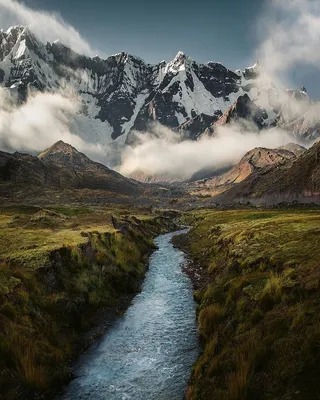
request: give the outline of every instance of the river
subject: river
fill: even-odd
[[[60,399],[67,400],[87,399],[92,400],[182,400],[184,395],[191,372],[192,366],[196,359],[199,351],[196,322],[195,307],[190,279],[180,270],[185,260],[185,254],[179,250],[174,248],[170,241],[177,232],[158,236],[155,241],[158,248],[150,258],[148,271],[140,293],[136,296],[125,314],[117,320],[101,339],[89,348],[87,352],[80,357],[74,371],[77,378],[71,382]]]

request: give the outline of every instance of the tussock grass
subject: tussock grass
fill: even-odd
[[[318,397],[317,377],[320,372],[320,331],[318,322],[320,310],[320,245],[320,212],[316,210],[291,210],[258,211],[254,210],[220,211],[202,210],[187,214],[185,218],[192,228],[188,237],[187,249],[196,263],[204,268],[207,282],[202,289],[197,291],[196,298],[199,303],[198,325],[203,342],[203,353],[195,365],[187,396],[188,400],[230,399],[235,400],[255,399],[268,400],[292,398],[299,392],[299,399],[305,400]]]
[[[227,383],[226,381],[227,391],[227,400],[241,400],[246,397],[246,393],[248,382],[250,379],[252,369],[249,360],[245,358],[243,354],[241,354],[236,357],[234,361],[237,366],[236,372],[231,372],[227,377]]]
[[[208,306],[201,310],[198,319],[199,323],[198,325],[199,333],[202,337],[206,338],[215,333],[215,328],[216,326],[223,316],[223,311],[222,307],[218,304],[213,304]]]

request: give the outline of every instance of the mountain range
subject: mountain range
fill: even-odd
[[[78,54],[58,41],[51,43],[43,43],[25,26],[14,26],[6,31],[0,30],[0,84],[8,90],[17,102],[24,102],[32,91],[42,91],[57,92],[70,88],[80,97],[82,105],[80,112],[75,116],[70,128],[72,132],[83,138],[87,143],[98,143],[103,146],[108,157],[107,164],[112,167],[119,162],[120,154],[126,144],[135,142],[134,131],[146,132],[152,123],[158,123],[180,132],[182,139],[198,140],[204,135],[213,135],[218,125],[238,121],[248,120],[258,129],[267,128],[276,126],[307,142],[320,136],[319,104],[310,100],[305,88],[298,90],[287,90],[280,88],[265,74],[261,65],[257,63],[252,67],[241,70],[232,71],[218,62],[198,63],[180,51],[173,60],[151,65],[137,57],[124,52],[102,59],[98,56],[92,58]]]
[[[147,132],[152,124],[158,123],[179,133],[181,140],[197,141],[214,136],[221,125],[234,124],[257,131],[273,128],[279,128],[308,146],[320,137],[320,122],[319,103],[310,99],[305,88],[294,90],[281,89],[268,77],[259,63],[243,70],[230,71],[220,63],[210,62],[204,64],[198,63],[180,51],[173,60],[152,65],[135,56],[125,53],[121,53],[102,59],[97,56],[92,58],[78,54],[58,41],[51,43],[43,43],[25,26],[15,26],[6,31],[0,30],[0,85],[6,90],[17,105],[24,103],[32,93],[43,92],[60,93],[69,88],[81,99],[82,107],[70,125],[70,130],[88,143],[99,144],[105,148],[110,166],[118,165],[122,150],[127,145],[136,146],[134,132]],[[179,189],[186,201],[204,196],[213,196],[214,201],[225,202],[243,199],[312,199],[319,198],[319,142],[308,150],[294,143],[279,149],[255,148],[247,153],[237,165],[217,171],[209,169],[195,174],[193,182],[183,184],[173,189],[157,185],[149,185],[124,177],[106,166],[93,161],[70,145],[60,141],[38,156],[19,153],[0,152],[0,196],[9,201],[14,197],[20,200],[27,196],[36,198],[39,191],[47,201],[55,192],[71,201],[89,200],[93,198],[141,198],[153,197],[172,198]],[[132,176],[143,181],[148,171],[138,171]],[[155,177],[149,176],[148,181],[158,181]]]
[[[205,199],[210,198],[210,204],[231,204],[239,202],[268,203],[272,204],[287,201],[320,202],[320,140],[308,150],[293,143],[277,149],[256,148],[248,152],[236,166],[211,178],[183,184],[165,186],[145,184],[125,177],[103,165],[93,161],[70,145],[59,141],[36,157],[28,154],[0,152],[0,199],[3,204],[22,203],[68,203],[113,204],[135,204],[148,207],[154,205],[165,207],[171,204],[178,204],[182,207],[202,207]]]

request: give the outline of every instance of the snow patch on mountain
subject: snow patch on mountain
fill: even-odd
[[[205,64],[197,63],[181,51],[168,63],[164,61],[154,65],[149,64],[140,58],[123,52],[103,59],[97,56],[92,58],[80,55],[58,41],[45,44],[38,40],[28,28],[21,26],[15,26],[6,31],[0,30],[0,85],[8,88],[16,102],[24,102],[31,92],[62,92],[80,103],[79,111],[71,124],[70,130],[89,143],[98,143],[104,147],[110,166],[116,162],[131,132],[135,130],[147,131],[150,123],[157,122],[177,130],[182,125],[190,122],[203,115],[208,116],[202,122],[208,121],[208,127],[211,119],[226,112],[235,101],[246,93],[255,104],[266,111],[267,117],[264,122],[266,127],[276,124],[280,119],[282,125],[287,126],[302,115],[294,108],[298,97],[300,108],[301,99],[309,104],[310,100],[304,90],[289,92],[278,88],[264,72],[262,66],[258,63],[244,70],[230,71],[220,63],[209,62]],[[305,135],[299,131],[306,128],[307,123],[316,123],[315,118],[306,116],[303,123],[299,123],[298,135]],[[317,134],[317,129],[312,129],[312,138]],[[198,137],[201,132],[197,132],[191,137]]]
[[[123,124],[122,128],[124,132],[123,138],[126,138],[129,132],[130,132],[134,125],[134,123],[138,114],[145,103],[146,100],[149,95],[149,91],[145,90],[144,91],[137,95],[135,106],[131,119]]]

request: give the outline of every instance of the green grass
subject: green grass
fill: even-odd
[[[196,298],[199,303],[198,325],[203,344],[203,353],[195,365],[187,396],[187,400],[227,399],[234,400],[255,399],[268,400],[292,398],[299,392],[299,399],[316,399],[319,395],[317,380],[320,370],[319,326],[320,304],[320,212],[316,210],[276,210],[200,211],[187,214],[184,219],[192,226],[186,247],[196,264],[204,267],[206,277],[202,289],[197,291]]]
[[[95,212],[91,209],[87,207],[78,207],[58,206],[51,206],[47,209],[51,210],[56,211],[54,212],[60,213],[66,216],[73,217],[73,216],[86,215],[94,213]]]
[[[11,207],[0,210],[0,392],[7,399],[17,399],[20,393],[27,398],[34,398],[35,393],[43,394],[48,389],[57,387],[70,378],[68,362],[75,354],[75,350],[81,341],[82,334],[92,326],[94,313],[101,307],[116,307],[122,298],[138,291],[147,266],[146,258],[155,249],[152,237],[173,228],[173,224],[159,214],[149,215],[141,211],[118,209],[57,207],[48,209]],[[120,229],[115,229],[112,223],[112,217],[117,220]]]
[[[82,233],[95,232],[111,232],[115,231],[111,221],[111,215],[117,214],[121,215],[122,210],[112,209],[89,209],[82,207],[74,207],[61,206],[57,207],[51,207],[46,210],[29,207],[20,209],[16,207],[10,208],[0,209],[0,260],[9,260],[14,263],[32,268],[47,264],[49,255],[53,250],[68,246],[77,246],[87,242],[87,237]],[[148,217],[142,214],[142,219],[147,220]],[[136,217],[140,218],[139,213]]]

